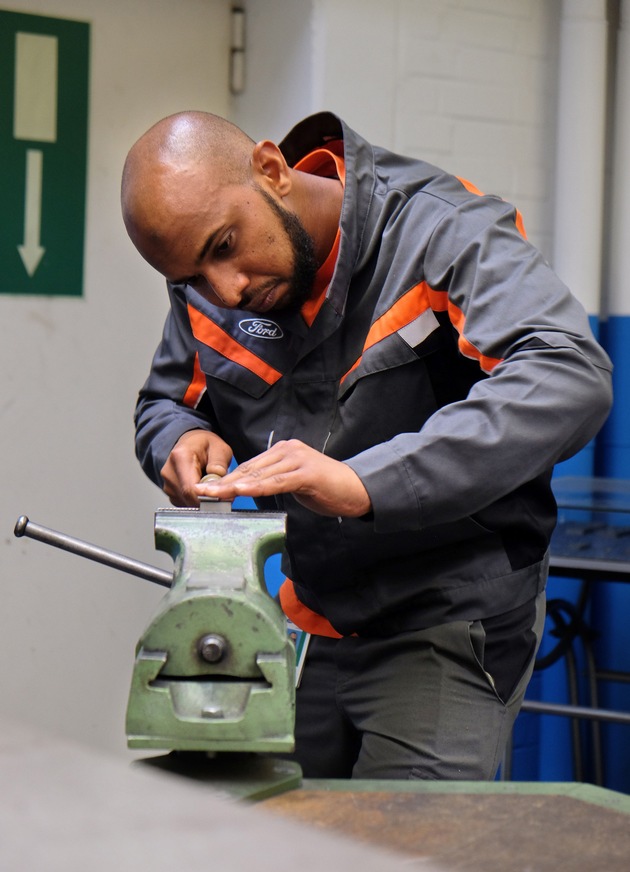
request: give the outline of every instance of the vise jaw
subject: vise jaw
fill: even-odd
[[[264,560],[283,549],[285,522],[284,514],[226,510],[224,505],[216,510],[160,509],[155,514],[155,546],[174,558],[173,582],[137,645],[126,718],[127,739],[129,748],[156,748],[187,751],[292,752],[295,711],[295,649],[287,634],[286,620],[279,606],[267,593],[264,581]]]

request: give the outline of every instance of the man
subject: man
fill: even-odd
[[[130,150],[123,176],[122,199],[126,228],[142,256],[167,278],[172,310],[136,411],[138,455],[145,470],[176,505],[195,506],[201,494],[226,499],[248,494],[262,508],[287,512],[287,550],[280,599],[287,616],[312,636],[297,700],[296,755],[307,777],[492,779],[529,681],[544,619],[547,550],[556,515],[549,481],[553,465],[583,447],[601,427],[611,403],[610,363],[592,337],[582,309],[526,239],[515,208],[422,161],[410,160],[370,145],[332,114],[322,113],[302,121],[279,146],[266,140],[256,143],[223,118],[187,111],[158,122]],[[199,483],[207,472],[222,476],[216,483]],[[227,473],[232,454],[239,465]]]

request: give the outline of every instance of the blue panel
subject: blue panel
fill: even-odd
[[[570,720],[561,716],[541,716],[524,714],[519,716],[514,731],[513,778],[517,780],[572,781],[576,776],[573,756],[572,725]],[[535,673],[527,693],[528,699],[560,703],[570,703],[569,678],[566,659],[562,659],[550,667]],[[599,436],[575,456],[557,465],[553,476],[591,476],[598,473]],[[547,590],[548,600],[563,599],[575,604],[579,593],[579,584],[573,579],[550,577]],[[553,634],[553,625],[548,617],[539,656],[543,656],[552,650],[557,640]],[[589,320],[594,335],[603,342],[598,319],[593,315]],[[583,681],[579,689],[584,694]]]
[[[606,324],[603,342],[614,364],[613,380],[614,402],[610,416],[598,439],[598,470],[600,475],[620,479],[630,479],[630,316],[614,316]],[[598,667],[605,669],[630,671],[630,647],[628,643],[628,628],[630,624],[630,586],[623,583],[604,583],[596,585],[593,597],[594,625],[598,633],[596,652]],[[630,726],[605,725],[602,730],[604,741],[605,786],[630,793]],[[630,712],[630,686],[604,681],[601,685],[601,702],[603,706]]]

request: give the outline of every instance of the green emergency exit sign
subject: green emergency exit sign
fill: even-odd
[[[0,290],[1,294],[81,296],[83,292],[83,270],[87,153],[89,57],[89,23],[0,10]]]

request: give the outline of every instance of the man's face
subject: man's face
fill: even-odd
[[[150,221],[160,229],[152,234],[139,231],[134,241],[145,258],[172,283],[187,283],[214,305],[225,308],[237,308],[257,313],[300,307],[310,295],[318,266],[313,241],[297,216],[258,185],[250,184],[210,187],[194,172],[163,187],[153,201]]]

